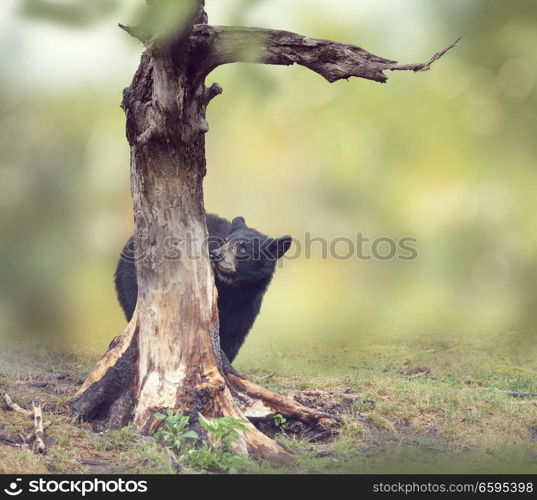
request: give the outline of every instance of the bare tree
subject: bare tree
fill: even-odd
[[[385,70],[424,71],[458,41],[436,54],[426,63],[404,65],[372,54],[356,46],[306,37],[285,31],[208,25],[203,0],[186,0],[190,8],[180,21],[169,17],[165,23],[145,23],[134,27],[120,26],[146,46],[132,83],[124,92],[122,107],[126,114],[127,137],[131,148],[131,184],[136,230],[136,247],[145,257],[135,262],[139,291],[136,312],[124,332],[114,340],[72,401],[72,408],[84,419],[110,428],[132,423],[143,433],[153,433],[160,422],[154,418],[155,412],[169,408],[186,415],[202,414],[206,417],[229,416],[239,418],[278,414],[310,424],[333,425],[336,417],[302,406],[293,400],[271,392],[247,380],[234,371],[219,348],[217,297],[211,267],[202,247],[207,236],[202,184],[206,169],[205,151],[206,109],[211,99],[223,92],[218,84],[205,85],[206,76],[219,65],[236,62],[305,66],[332,82],[353,76],[385,83]],[[240,451],[279,462],[291,460],[288,452],[250,424],[248,430],[240,432]],[[166,240],[187,233],[198,246],[200,258],[194,259],[184,255],[177,259],[166,258]],[[148,1],[147,19],[155,19],[171,1]]]

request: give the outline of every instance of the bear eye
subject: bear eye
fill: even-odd
[[[242,243],[238,245],[237,250],[239,254],[243,254],[243,256],[246,252],[247,251],[246,246],[244,243]]]

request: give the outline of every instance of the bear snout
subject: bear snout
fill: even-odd
[[[215,249],[213,249],[209,254],[210,260],[214,262],[219,260],[223,258],[222,254],[219,247]]]

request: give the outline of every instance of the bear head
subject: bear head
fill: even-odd
[[[210,256],[217,278],[224,283],[230,285],[237,285],[249,283],[263,285],[269,282],[274,272],[276,261],[288,251],[292,242],[292,237],[287,235],[280,238],[271,238],[247,226],[244,217],[236,217],[232,221],[228,235],[220,245],[211,249]]]

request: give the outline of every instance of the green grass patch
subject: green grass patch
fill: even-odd
[[[514,336],[466,340],[454,336],[448,340],[392,337],[345,344],[323,342],[307,346],[282,345],[275,351],[267,349],[253,355],[247,351],[239,357],[237,367],[243,374],[275,391],[292,394],[302,391],[329,391],[337,394],[349,389],[360,396],[347,407],[342,426],[330,440],[318,443],[289,433],[286,421],[275,438],[296,454],[296,465],[280,469],[263,462],[242,459],[228,467],[217,467],[210,449],[198,451],[183,463],[183,472],[223,471],[230,470],[245,473],[472,473],[537,473],[537,399],[532,397],[513,398],[508,392],[537,393],[536,358],[527,355],[531,348],[524,348],[524,356],[514,346]],[[26,349],[19,347],[6,349],[0,361],[0,390],[7,391],[22,407],[28,407],[35,396],[45,401],[45,418],[54,421],[47,433],[51,440],[48,454],[41,456],[0,443],[0,473],[107,473],[176,473],[169,454],[156,439],[139,436],[132,427],[97,434],[86,425],[72,425],[68,401],[94,362],[94,358],[48,348]],[[0,433],[12,435],[31,430],[31,421],[11,411],[2,403],[0,407]],[[57,374],[69,374],[67,378],[57,379]]]

